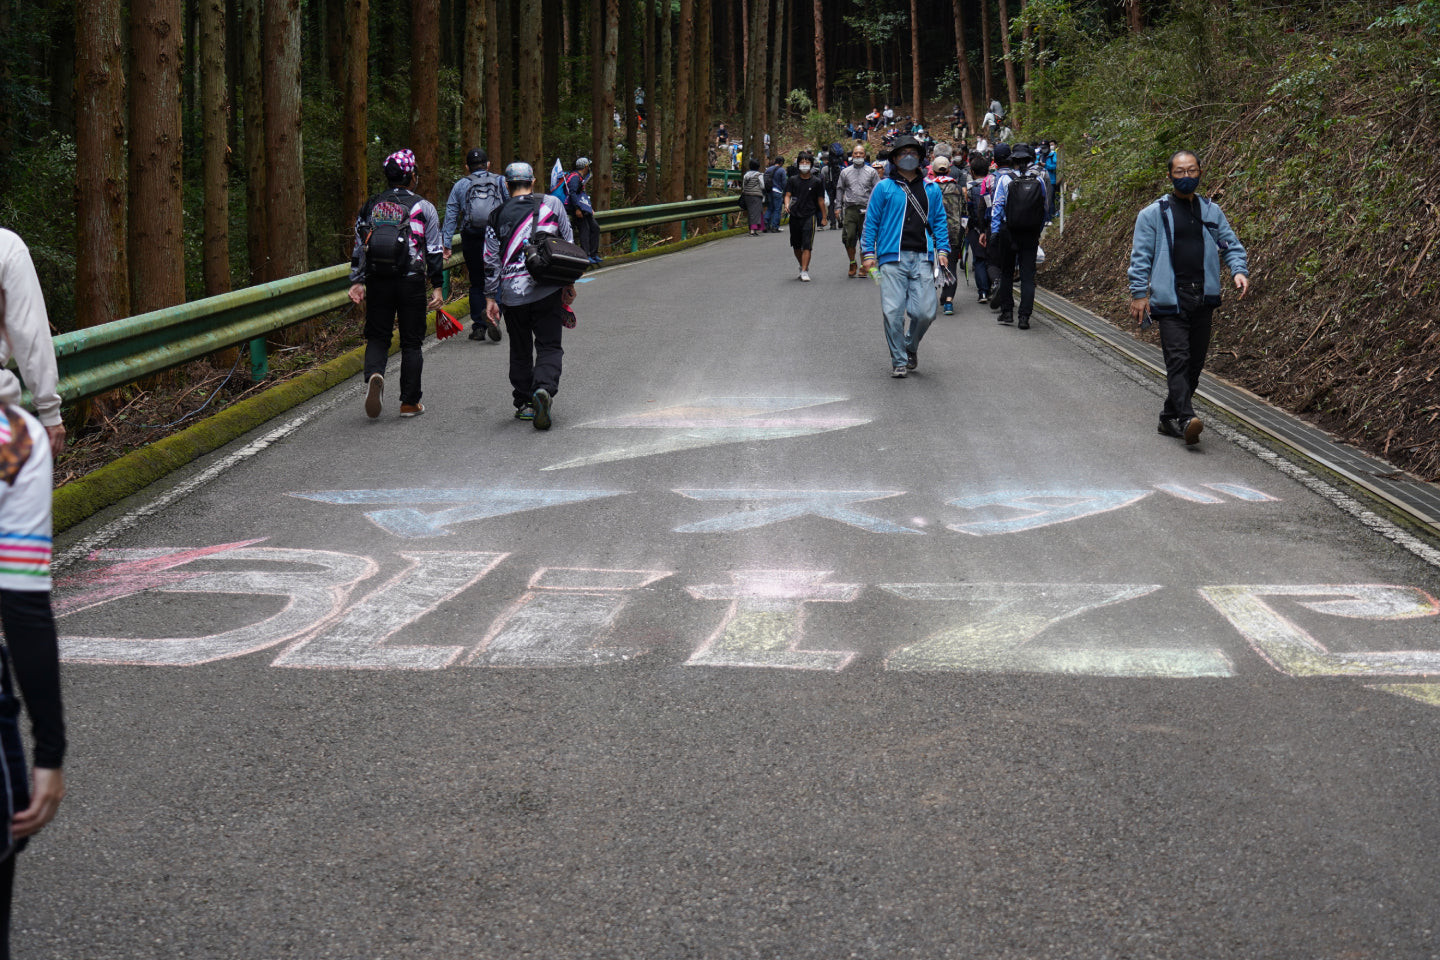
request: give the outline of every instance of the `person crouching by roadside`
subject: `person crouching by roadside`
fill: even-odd
[[[388,156],[382,166],[389,187],[366,202],[356,219],[356,240],[351,263],[349,297],[356,304],[366,303],[364,374],[367,388],[363,409],[370,419],[378,418],[383,404],[384,378],[393,332],[398,323],[400,344],[400,417],[411,418],[423,414],[421,381],[423,366],[422,344],[426,333],[426,312],[442,306],[444,249],[441,239],[441,222],[433,205],[412,190],[419,178],[413,153],[404,149]],[[425,287],[427,275],[433,289],[427,305]]]
[[[554,196],[534,193],[534,173],[529,163],[515,162],[506,167],[504,174],[511,196],[492,216],[486,232],[486,293],[490,320],[498,323],[503,316],[510,339],[510,378],[516,419],[531,420],[538,431],[550,429],[552,402],[558,392],[563,353],[561,342],[569,304],[575,300],[575,287],[541,286],[531,277],[525,263],[524,248],[534,232],[551,232],[572,243],[574,234],[563,204]]]
[[[1192,408],[1208,349],[1214,309],[1221,304],[1220,262],[1223,257],[1242,300],[1249,288],[1247,254],[1217,203],[1196,194],[1202,173],[1197,155],[1184,149],[1170,157],[1169,170],[1173,191],[1142,209],[1135,222],[1128,277],[1131,296],[1130,315],[1139,324],[1150,314],[1157,321],[1167,374],[1167,396],[1159,418],[1158,432],[1195,445],[1204,427]]]

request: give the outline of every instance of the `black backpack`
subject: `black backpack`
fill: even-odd
[[[497,177],[486,171],[469,174],[471,183],[467,190],[462,208],[464,212],[462,230],[468,232],[478,232],[483,231],[491,213],[508,199],[508,192],[497,181]]]
[[[364,244],[367,279],[401,279],[409,274],[412,266],[411,243],[413,234],[411,225],[413,208],[423,199],[416,194],[387,191],[372,202],[367,218],[368,227]]]
[[[1037,231],[1044,225],[1046,217],[1046,203],[1043,185],[1032,173],[1027,173],[1011,179],[1008,188],[1005,209],[1005,222],[1012,230]]]

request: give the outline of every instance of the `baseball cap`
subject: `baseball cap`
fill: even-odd
[[[587,157],[578,157],[575,165],[577,169],[589,167],[591,162]]]
[[[994,146],[993,151],[993,158],[998,162],[1008,161],[1011,157],[1011,147],[1005,143],[999,143]]]
[[[949,171],[951,164],[950,157],[941,155],[934,158],[932,165],[933,169],[937,171]]]
[[[533,182],[535,178],[531,164],[523,162],[513,162],[505,168],[504,177],[507,182]]]
[[[488,163],[489,159],[487,152],[482,148],[477,147],[469,151],[466,156],[466,163],[468,168],[473,169],[484,164]]]

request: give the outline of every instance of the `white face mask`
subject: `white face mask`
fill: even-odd
[[[852,164],[856,166],[863,166],[865,163],[865,158],[862,156],[852,158]]]
[[[809,173],[812,169],[810,164],[800,164],[798,168],[800,173]]]

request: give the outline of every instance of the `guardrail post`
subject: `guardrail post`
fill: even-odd
[[[724,214],[721,219],[722,221],[722,230],[728,230],[730,217],[728,214]]]
[[[682,218],[681,222],[681,240],[684,240],[688,238],[687,229],[687,221]]]
[[[249,342],[251,362],[251,376],[252,382],[258,382],[265,379],[268,375],[268,361],[265,338],[256,338]]]
[[[637,253],[639,250],[638,235],[638,229],[633,228],[629,230],[630,248],[630,253]]]
[[[450,269],[445,269],[442,274],[442,297],[448,301],[451,294],[451,284]]]

